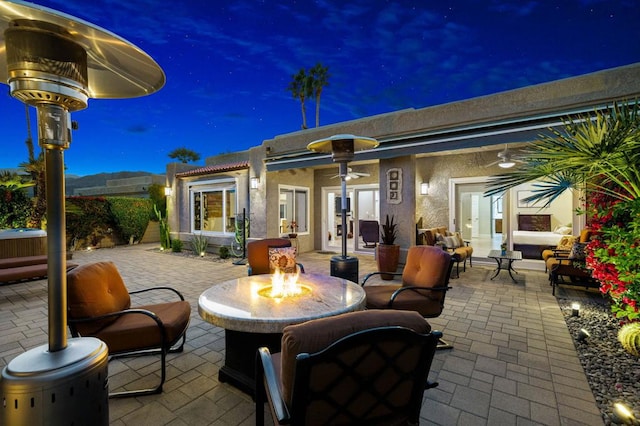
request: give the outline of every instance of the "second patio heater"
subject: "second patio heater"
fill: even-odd
[[[39,346],[16,357],[3,369],[0,381],[0,423],[9,425],[108,424],[108,350],[104,342],[94,338],[66,339],[66,248],[64,170],[63,152],[70,146],[72,125],[69,112],[85,109],[89,98],[131,98],[153,93],[164,85],[165,77],[162,70],[152,58],[125,40],[105,30],[71,16],[30,3],[0,1],[0,81],[8,83],[12,96],[37,109],[39,146],[44,150],[46,183],[48,274],[48,345]]]
[[[341,256],[334,256],[331,260],[331,275],[347,279],[354,282],[358,283],[359,279],[358,262],[358,258],[347,256],[347,207],[346,178],[348,174],[348,162],[353,160],[356,151],[360,151],[372,149],[378,146],[378,141],[372,138],[351,135],[349,134],[338,134],[325,139],[317,140],[308,144],[307,149],[315,152],[328,153],[332,153],[332,161],[339,164],[339,175],[341,182],[341,208],[342,252]]]

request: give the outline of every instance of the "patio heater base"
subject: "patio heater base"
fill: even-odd
[[[69,339],[67,348],[54,352],[49,352],[48,345],[43,345],[30,350],[16,357],[3,369],[0,381],[0,424],[5,425],[105,425],[109,425],[108,388],[108,349],[105,343],[98,339],[88,337],[84,338]]]
[[[335,256],[331,258],[330,265],[330,275],[333,276],[343,278],[353,282],[358,283],[359,278],[358,263],[358,258],[354,257],[346,256]]]

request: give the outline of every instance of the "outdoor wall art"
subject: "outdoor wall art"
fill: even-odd
[[[387,171],[387,203],[392,204],[400,204],[402,201],[402,169],[398,168],[392,168]]]

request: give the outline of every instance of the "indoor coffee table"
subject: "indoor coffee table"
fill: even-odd
[[[264,290],[271,286],[272,275],[254,275],[222,282],[214,285],[202,293],[198,302],[199,314],[205,321],[225,329],[225,361],[219,372],[219,381],[229,383],[249,394],[253,395],[255,391],[255,368],[256,352],[259,347],[266,346],[273,352],[279,352],[282,332],[287,325],[295,324],[310,320],[364,309],[366,300],[365,292],[360,285],[342,278],[327,275],[306,273],[299,276],[298,282],[305,287],[305,294],[279,299],[266,296]]]
[[[503,254],[501,250],[491,250],[488,255],[489,258],[493,258],[497,263],[497,267],[494,274],[491,278],[492,280],[499,274],[501,270],[506,269],[514,282],[517,282],[511,272],[515,272],[517,275],[517,271],[512,266],[514,261],[518,260],[522,260],[522,251],[507,251]],[[505,260],[507,264],[506,268],[503,267]]]

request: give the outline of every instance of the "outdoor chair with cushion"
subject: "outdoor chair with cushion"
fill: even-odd
[[[590,240],[592,232],[590,228],[584,228],[578,237],[569,235],[563,236],[556,247],[552,249],[547,249],[542,251],[542,257],[545,264],[545,271],[551,271],[554,264],[561,263],[559,259],[565,259],[568,257],[575,242],[584,243],[588,243]]]
[[[422,239],[421,243],[425,245],[442,247],[451,253],[458,255],[454,260],[456,263],[456,276],[459,277],[459,264],[462,263],[463,267],[463,272],[466,271],[467,258],[469,261],[469,266],[472,267],[472,262],[473,246],[471,246],[469,241],[464,240],[460,232],[451,233],[446,227],[439,227],[437,228],[430,228],[424,230],[421,237]]]
[[[166,355],[170,352],[182,352],[186,337],[186,331],[189,324],[191,310],[190,305],[178,291],[169,287],[155,287],[137,291],[128,291],[114,263],[110,262],[99,262],[80,266],[67,273],[67,293],[68,303],[67,322],[73,337],[90,336],[98,338],[107,344],[110,358],[154,354],[159,354],[161,359],[160,383],[154,388],[111,393],[109,397],[136,396],[161,393],[166,375]],[[130,295],[153,291],[170,293],[178,300],[170,302],[131,307]]]
[[[264,424],[264,401],[268,402],[274,424],[313,425],[343,424],[382,425],[418,424],[424,390],[438,385],[427,381],[439,334],[431,331],[429,323],[416,312],[366,310],[313,320],[284,328],[280,353],[271,354],[266,346],[259,349],[256,364],[256,425]]]
[[[284,238],[269,238],[247,242],[248,275],[269,274],[273,273],[277,267],[286,272],[295,272],[296,266],[304,273],[304,266],[296,261],[297,249],[291,246],[291,240]]]
[[[379,240],[380,234],[380,230],[378,221],[374,220],[359,220],[359,232],[362,239],[364,243],[364,247],[369,248],[375,248]]]
[[[446,293],[449,289],[449,280],[456,255],[443,250],[436,246],[414,246],[409,248],[405,265],[402,273],[393,273],[394,276],[401,276],[402,284],[388,285],[366,285],[367,281],[381,272],[374,272],[366,275],[362,284],[366,294],[366,308],[371,309],[391,309],[416,311],[425,318],[437,317],[443,312]],[[452,347],[441,339],[437,347],[441,349]]]
[[[560,285],[582,286],[586,289],[599,287],[599,282],[591,277],[591,273],[585,266],[585,252],[586,242],[575,242],[569,253],[566,257],[559,258],[555,258],[555,263],[549,265],[549,277],[552,288],[552,294],[555,295],[556,287]]]

